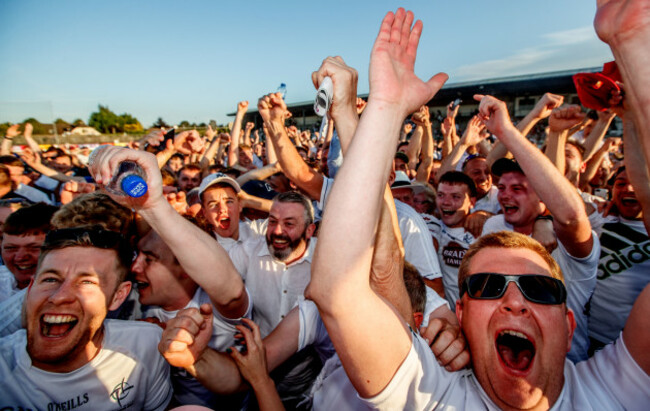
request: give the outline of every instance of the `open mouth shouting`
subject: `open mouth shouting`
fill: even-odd
[[[503,204],[503,213],[506,215],[512,215],[516,213],[519,209],[519,207],[514,205],[509,205]]]
[[[531,369],[536,351],[534,344],[524,333],[513,330],[502,330],[498,335],[495,342],[496,348],[502,365],[511,373],[519,375],[524,374]]]
[[[221,229],[226,230],[230,228],[231,222],[230,218],[227,216],[223,216],[218,219],[218,227]]]
[[[40,325],[41,333],[44,337],[51,338],[59,338],[64,337],[70,333],[73,328],[77,325],[78,319],[76,316],[68,314],[43,314],[40,319]]]

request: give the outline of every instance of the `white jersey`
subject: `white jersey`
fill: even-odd
[[[311,389],[310,398],[315,411],[329,410],[336,411],[349,411],[370,409],[366,404],[362,402],[344,370],[323,323],[316,306],[312,301],[306,300],[299,304],[300,332],[299,331],[298,351],[311,345],[315,347],[324,364]],[[431,312],[447,303],[427,286],[427,303],[424,316],[427,323]],[[424,322],[422,327],[427,327]]]
[[[405,260],[416,267],[421,276],[427,279],[431,280],[442,277],[440,268],[426,224],[420,215],[411,207],[395,199],[395,204],[398,222],[405,251]],[[329,178],[324,178],[320,200],[318,204],[319,208],[323,209],[325,205],[334,180]]]
[[[169,377],[169,366],[159,353],[157,347],[163,331],[159,327],[148,323],[114,320],[105,320],[102,347],[98,354],[88,363],[70,373],[55,373],[42,370],[33,366],[26,349],[26,330],[21,330],[0,340],[0,409],[5,410],[124,410],[164,410],[172,397],[172,389]]]
[[[471,369],[450,373],[438,364],[429,347],[423,339],[414,335],[411,350],[385,389],[374,397],[362,400],[375,410],[497,410],[501,409],[487,396]],[[588,360],[575,365],[566,359],[564,367],[564,386],[551,411],[578,410],[636,410],[645,409],[650,401],[650,378],[638,365],[630,355],[621,337],[616,343],[608,346]]]
[[[0,265],[0,302],[3,302],[16,293],[20,291],[17,286],[18,285],[14,275],[9,270],[5,265]]]
[[[445,297],[451,308],[455,311],[456,300],[459,298],[458,275],[458,269],[463,258],[468,248],[475,240],[474,236],[463,227],[451,228],[447,227],[441,219],[428,215],[423,216],[433,238],[437,241],[438,245],[437,253],[442,271],[442,275]]]
[[[229,237],[223,237],[219,235],[214,230],[213,233],[219,244],[228,252],[236,244],[241,244],[250,238],[260,235],[265,236],[268,222],[267,218],[262,220],[248,220],[239,222],[239,234],[237,240]]]
[[[226,399],[213,393],[206,388],[185,370],[181,368],[173,367],[171,375],[174,386],[174,398],[180,405],[201,405],[213,408]],[[223,317],[213,305],[209,295],[199,286],[190,302],[184,308],[197,308],[206,303],[212,305],[213,320],[212,336],[207,346],[223,353],[227,348],[235,345],[234,335],[239,332],[234,325],[242,324],[241,319],[230,319]],[[168,311],[158,307],[154,307],[145,311],[144,316],[149,317],[154,317],[164,323],[175,317],[180,310]],[[252,300],[249,294],[249,305],[244,317],[251,318]]]
[[[633,305],[640,293],[650,281],[650,239],[642,221],[634,221],[614,216],[606,219],[600,226],[596,227],[600,233],[601,250],[597,276],[598,280],[589,307],[589,336],[603,343],[608,343],[616,339],[623,328]]]
[[[493,185],[485,196],[477,200],[474,206],[471,211],[473,212],[480,211],[485,211],[489,212],[493,214],[497,214],[501,211],[501,207],[498,201],[498,188]]]
[[[586,307],[596,285],[596,273],[600,251],[600,245],[597,234],[592,231],[593,243],[592,250],[588,256],[583,258],[577,258],[570,255],[559,240],[558,246],[551,254],[560,267],[563,274],[567,291],[567,306],[574,311],[577,326],[575,330],[570,351],[567,358],[574,362],[585,360],[588,356],[588,349],[590,344],[588,336],[588,325]],[[482,235],[500,231],[513,231],[512,225],[506,223],[503,215],[497,215],[488,219],[483,228]]]

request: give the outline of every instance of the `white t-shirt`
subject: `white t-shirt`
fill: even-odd
[[[411,207],[395,199],[395,204],[398,222],[405,250],[405,260],[416,267],[421,276],[427,279],[433,280],[442,276],[439,264],[434,250],[433,243],[426,224],[420,215]],[[334,179],[324,178],[320,200],[318,204],[319,208],[323,209],[326,204],[327,199],[332,187]]]
[[[442,409],[465,410],[499,410],[480,385],[472,370],[462,370],[451,374],[438,364],[429,347],[423,339],[418,336],[413,336],[413,344],[406,358],[386,388],[374,398],[361,399],[374,409],[383,410],[437,410]],[[550,411],[573,410],[604,410],[645,409],[650,401],[650,377],[635,362],[627,350],[621,337],[617,342],[596,353],[592,358],[575,365],[570,361],[565,361],[564,370],[565,381],[561,394]]]
[[[19,291],[0,303],[0,337],[4,337],[9,335],[22,328],[21,317],[22,306],[26,296],[27,288]]]
[[[497,214],[501,211],[501,207],[498,201],[498,189],[496,186],[492,185],[490,189],[486,195],[476,201],[475,205],[471,211],[474,212],[481,210],[489,212],[493,214]]]
[[[465,253],[469,247],[475,240],[474,236],[463,227],[451,228],[447,227],[442,220],[427,214],[424,218],[427,225],[432,236],[438,243],[437,253],[442,271],[442,277],[445,294],[445,298],[449,304],[452,310],[455,310],[456,301],[459,297],[458,276],[458,269]]]
[[[266,337],[299,301],[304,300],[304,292],[311,279],[311,262],[316,244],[316,238],[311,238],[304,254],[297,260],[288,265],[274,258],[270,253],[264,235],[251,238],[242,244],[237,244],[230,249],[229,254],[233,263],[245,282],[250,295],[254,301],[253,310],[253,318],[259,326],[262,337]]]
[[[314,410],[320,411],[324,410],[347,411],[370,409],[367,405],[360,400],[358,394],[349,380],[335,351],[332,343],[315,304],[308,299],[299,304],[300,331],[299,335],[298,350],[301,350],[313,344],[320,356],[324,364],[311,389],[310,396]],[[427,286],[427,303],[424,317],[427,324],[430,313],[447,302]],[[427,327],[424,322],[422,327]]]
[[[43,202],[47,204],[52,205],[53,203],[51,199],[43,192],[37,189],[27,185],[20,183],[13,192],[25,198],[34,203]]]
[[[248,220],[239,222],[239,236],[238,240],[228,237],[223,237],[219,235],[214,230],[213,233],[219,244],[228,252],[237,243],[241,244],[250,238],[260,235],[264,236],[266,233],[266,228],[268,223],[268,219],[264,219],[262,220]]]
[[[159,327],[148,323],[114,320],[105,320],[102,349],[90,362],[70,373],[52,373],[33,367],[26,349],[26,330],[21,330],[0,340],[0,409],[69,410],[75,409],[84,410],[164,410],[173,395],[169,375],[169,366],[159,353],[157,347],[163,331]]]
[[[589,256],[582,258],[570,256],[562,243],[558,240],[558,246],[551,254],[560,267],[563,274],[567,291],[567,306],[574,311],[577,326],[575,330],[570,351],[567,358],[574,362],[581,361],[587,359],[590,342],[588,336],[588,327],[586,305],[591,297],[596,284],[596,272],[601,249],[597,234],[592,231],[593,241],[593,246]],[[483,228],[482,235],[500,231],[513,231],[512,225],[506,223],[503,215],[497,215],[488,219]]]
[[[642,221],[627,220],[620,217],[613,216],[605,219],[601,225],[593,228],[600,232],[600,241],[602,249],[599,262],[596,286],[589,307],[589,335],[602,343],[608,343],[616,339],[618,335],[623,328],[634,303],[641,292],[650,281],[650,239]]]
[[[213,393],[206,388],[183,368],[172,367],[171,375],[174,388],[174,397],[177,402],[182,405],[192,404],[213,407],[226,400],[223,396],[219,396]],[[208,343],[208,347],[223,352],[227,348],[235,345],[234,335],[239,332],[234,326],[242,323],[240,319],[230,319],[223,317],[213,305],[209,295],[199,286],[190,302],[184,308],[197,308],[206,303],[212,305],[213,319],[212,337]],[[165,323],[176,316],[179,310],[168,311],[158,307],[153,307],[144,312],[145,317],[154,317]],[[244,317],[251,318],[252,306],[252,300],[249,294],[249,305]]]
[[[4,301],[19,291],[20,291],[17,286],[18,285],[14,275],[9,270],[5,265],[0,265],[0,302]]]

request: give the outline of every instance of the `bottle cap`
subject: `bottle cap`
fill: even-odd
[[[124,178],[121,183],[121,187],[124,193],[131,197],[137,198],[142,196],[146,193],[148,188],[146,183],[142,177],[135,175],[129,175]]]

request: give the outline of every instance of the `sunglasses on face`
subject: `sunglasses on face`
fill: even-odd
[[[478,273],[467,277],[462,285],[460,292],[460,298],[466,291],[471,299],[499,299],[504,295],[510,282],[514,282],[527,300],[539,304],[556,305],[564,303],[567,295],[565,286],[560,280],[544,275],[531,274],[513,275],[507,275],[495,273]]]

